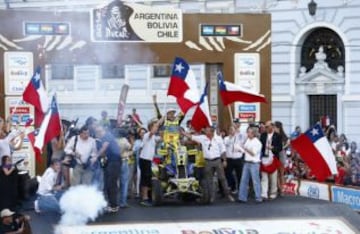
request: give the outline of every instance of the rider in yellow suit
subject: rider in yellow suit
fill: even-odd
[[[162,132],[163,138],[163,145],[162,149],[164,152],[168,152],[170,147],[175,150],[178,148],[180,140],[180,125],[183,119],[184,119],[184,115],[181,111],[178,115],[175,115],[176,111],[176,110],[172,108],[168,108],[166,112],[166,117],[160,128]],[[161,119],[162,116],[158,107],[156,99],[156,95],[153,95],[153,101],[157,114],[157,119]],[[172,164],[174,167],[176,164],[171,157],[167,157],[166,159],[165,157],[166,164]]]

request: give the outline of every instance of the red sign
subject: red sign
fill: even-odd
[[[239,118],[241,119],[245,119],[252,118],[256,119],[256,113],[239,113]]]
[[[28,107],[20,107],[18,106],[15,110],[15,112],[13,112],[15,107],[10,107],[10,113],[17,114],[29,114],[30,112],[30,108]]]
[[[293,180],[285,183],[284,182],[282,189],[283,189],[283,193],[290,195],[296,195],[298,194],[297,190],[298,186],[298,182]]]
[[[215,115],[211,115],[211,118],[212,122],[216,122],[217,120],[217,116]]]

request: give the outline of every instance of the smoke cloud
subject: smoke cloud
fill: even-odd
[[[60,200],[60,207],[63,213],[63,214],[59,223],[59,226],[56,227],[55,234],[63,234],[61,231],[61,226],[81,226],[85,225],[88,221],[94,221],[98,216],[103,211],[107,204],[104,197],[102,192],[98,190],[93,186],[80,185],[78,186],[71,187],[68,191],[64,193]]]

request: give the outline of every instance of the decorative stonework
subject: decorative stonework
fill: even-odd
[[[327,56],[324,50],[323,46],[320,46],[318,52],[316,52],[315,57],[316,57],[316,61],[313,68],[308,72],[306,72],[306,69],[303,65],[300,69],[299,76],[296,82],[298,84],[306,84],[311,83],[309,84],[320,83],[326,83],[331,84],[338,83],[343,84],[344,82],[344,67],[342,66],[338,66],[337,71],[335,71],[331,69],[326,61]]]

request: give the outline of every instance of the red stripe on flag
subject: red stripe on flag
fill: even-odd
[[[176,100],[182,112],[185,113],[192,107],[195,105],[194,103],[187,99],[183,97],[179,97],[181,98],[177,98],[177,100]]]
[[[167,95],[171,95],[177,98],[181,98],[184,97],[184,94],[189,88],[185,81],[185,80],[175,76],[172,76],[170,80],[170,82]]]
[[[265,103],[267,102],[265,97],[261,96],[253,95],[254,94],[238,91],[221,90],[220,93],[224,106],[238,101],[250,103],[255,102],[261,102]]]
[[[191,121],[191,126],[197,131],[201,131],[202,128],[210,127],[208,119],[206,115],[202,109],[201,110],[201,105],[198,105],[194,113],[193,117]]]
[[[27,136],[31,144],[35,154],[36,161],[39,163],[43,162],[42,161],[41,153],[40,150],[36,147],[35,146],[35,138],[34,131],[32,132],[30,132]]]
[[[324,159],[321,154],[316,148],[312,142],[305,134],[301,134],[299,137],[292,141],[291,142],[292,147],[299,153],[301,157],[311,170],[311,171],[315,176],[318,181],[325,181],[328,177],[332,175],[332,174],[328,165]]]

